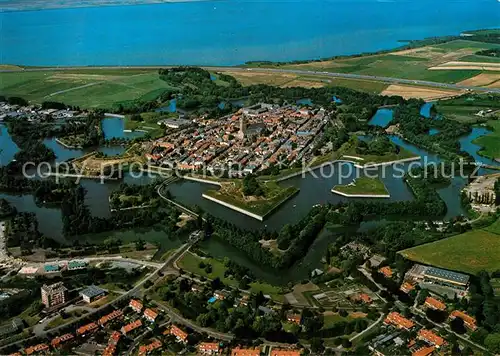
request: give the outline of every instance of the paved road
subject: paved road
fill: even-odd
[[[475,346],[476,347],[488,353],[490,353],[491,352],[481,345],[478,344],[470,340],[470,339],[465,333],[465,337],[462,335],[458,334],[451,330],[450,326],[444,323],[440,324],[435,322],[427,317],[426,313],[419,309],[420,308],[411,307],[411,311],[415,313],[419,314],[427,320],[442,330],[443,328],[447,331],[452,333],[458,338],[465,342]]]
[[[223,340],[227,341],[231,341],[234,337],[233,335],[224,333],[218,332],[212,329],[202,327],[190,320],[185,318],[179,314],[167,305],[153,300],[152,302],[158,306],[162,310],[167,314],[168,314],[173,322],[177,322],[187,326],[196,331],[200,333],[205,333],[210,336],[214,338]]]
[[[380,323],[381,323],[384,318],[385,318],[385,314],[383,312],[380,317],[372,324],[367,328],[359,333],[350,338],[349,341],[351,341],[351,342],[362,336],[370,330],[376,326]]]
[[[421,80],[415,80],[400,78],[380,76],[364,75],[344,73],[329,72],[305,70],[291,69],[265,68],[254,68],[226,67],[215,66],[213,67],[200,67],[205,69],[215,71],[250,72],[285,73],[301,75],[319,75],[325,77],[339,78],[356,79],[378,81],[395,84],[402,84],[417,85],[440,88],[446,89],[465,90],[471,90],[483,92],[500,93],[500,88],[490,88],[443,83]],[[1,70],[0,72],[6,72],[41,71],[50,70],[55,71],[76,70],[117,69],[153,69],[168,68],[173,66],[98,66],[94,67],[58,67],[36,68],[31,68],[11,70]]]
[[[162,189],[175,181],[176,180],[168,180],[158,186],[157,191],[157,192],[160,197],[176,207],[182,212],[186,213],[194,218],[198,218],[199,215],[193,211],[176,202],[175,201],[168,198],[162,193]],[[201,219],[205,220],[205,217]]]
[[[170,256],[165,262],[165,263],[161,265],[152,273],[148,275],[144,278],[137,284],[131,289],[123,294],[112,301],[103,305],[92,312],[85,314],[78,318],[66,324],[61,325],[55,328],[41,332],[37,337],[45,337],[49,333],[57,333],[59,330],[90,316],[97,313],[115,303],[121,300],[130,298],[140,291],[143,285],[153,277],[157,275],[157,273],[166,269],[177,259],[177,257],[190,247],[197,242],[197,239],[193,239],[188,242],[177,249],[175,253]],[[5,345],[0,347],[0,355],[2,350],[6,348],[17,344],[21,344],[33,339],[35,338],[32,337],[21,340],[19,340],[13,343]]]
[[[452,84],[420,80],[413,80],[400,78],[379,76],[363,75],[344,73],[313,71],[304,70],[286,69],[262,68],[255,69],[251,68],[237,68],[229,69],[226,67],[216,67],[215,70],[226,71],[230,70],[233,71],[259,72],[278,73],[286,73],[302,75],[318,75],[337,78],[372,80],[395,84],[401,84],[418,85],[448,89],[467,90],[471,90],[485,92],[500,93],[500,88],[490,88]]]

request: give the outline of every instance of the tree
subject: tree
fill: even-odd
[[[323,352],[324,350],[323,340],[320,338],[315,337],[311,339],[311,351],[314,353],[318,354]]]
[[[486,337],[484,341],[484,345],[492,352],[496,354],[500,353],[500,333],[491,333]]]
[[[141,251],[145,249],[145,245],[146,245],[145,241],[140,238],[139,239],[135,241],[135,247],[137,251]]]
[[[342,345],[344,348],[348,348],[352,346],[351,340],[350,342],[348,338],[343,338],[342,341]]]
[[[451,330],[458,334],[465,334],[466,330],[465,326],[464,325],[464,321],[460,318],[456,318],[450,321],[450,326]]]

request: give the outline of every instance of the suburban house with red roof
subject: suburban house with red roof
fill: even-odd
[[[414,323],[410,320],[404,317],[400,314],[397,312],[392,312],[390,313],[389,313],[384,322],[387,324],[391,324],[401,329],[405,329],[407,330],[411,329],[414,325]]]
[[[130,301],[129,306],[135,311],[138,313],[140,313],[141,312],[143,308],[143,304],[140,301],[133,299],[131,300]]]
[[[219,344],[214,342],[201,342],[197,347],[199,353],[207,355],[211,355],[219,353],[220,349]]]
[[[142,326],[142,321],[139,319],[135,321],[126,325],[121,328],[121,332],[125,335]]]

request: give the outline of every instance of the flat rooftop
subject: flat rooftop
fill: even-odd
[[[425,270],[424,275],[430,277],[446,280],[456,283],[466,285],[469,281],[469,276],[465,274],[460,273],[439,268],[435,267],[430,267]]]

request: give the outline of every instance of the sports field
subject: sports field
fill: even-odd
[[[451,237],[442,240],[401,251],[400,254],[412,261],[418,262],[452,270],[475,274],[482,270],[492,272],[500,269],[500,224],[498,221],[486,229],[475,230]]]

